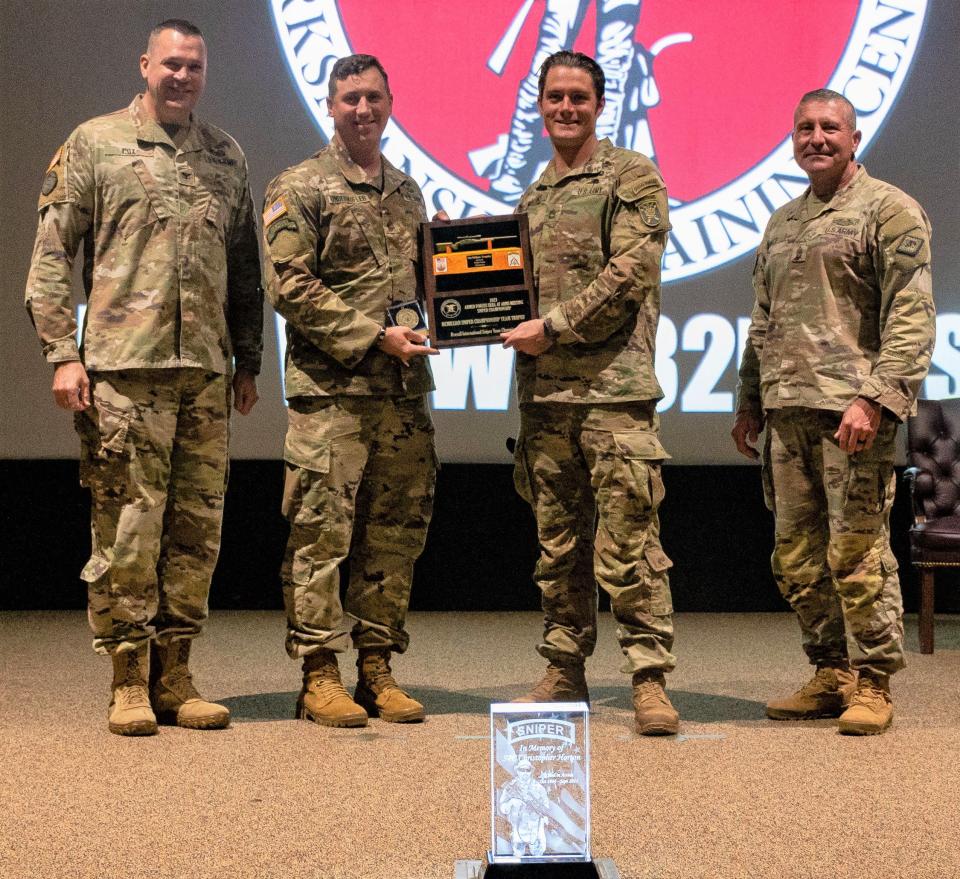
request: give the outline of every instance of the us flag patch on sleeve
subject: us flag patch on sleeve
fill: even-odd
[[[281,196],[270,205],[265,211],[263,217],[264,227],[268,226],[280,217],[287,213],[287,207],[284,196]]]

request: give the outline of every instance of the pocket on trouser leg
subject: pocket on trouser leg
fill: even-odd
[[[665,495],[660,463],[669,457],[655,434],[645,431],[613,432],[614,456],[609,476],[596,495],[603,523],[610,532],[617,535],[629,534],[646,527],[646,522],[655,515]]]
[[[644,550],[644,556],[649,572],[645,585],[649,613],[655,616],[665,616],[673,613],[672,599],[667,571],[674,565],[672,561],[663,550],[658,541],[648,540]]]
[[[290,521],[294,518],[301,501],[299,469],[285,461],[284,470],[284,482],[281,506],[281,515]]]
[[[518,495],[532,507],[534,502],[528,463],[526,457],[525,440],[522,432],[517,440],[514,456],[513,482]]]
[[[80,467],[80,484],[93,490],[103,489],[116,496],[127,480],[127,470],[131,456],[128,438],[131,423],[134,413],[123,409],[101,398],[95,398],[94,405],[83,411],[75,414],[75,428],[81,440]]]
[[[96,636],[105,637],[110,634],[112,626],[112,613],[110,597],[110,587],[105,576],[110,568],[110,562],[101,555],[93,554],[80,573],[80,579],[87,584],[88,608],[88,619],[90,627]]]
[[[864,631],[865,636],[872,640],[882,640],[902,635],[902,601],[898,575],[899,564],[892,550],[888,548],[880,554],[880,568],[882,579],[882,588],[873,605],[874,610]]]
[[[765,505],[770,512],[775,512],[775,500],[774,485],[771,464],[771,429],[768,423],[761,454],[761,477],[763,496]]]

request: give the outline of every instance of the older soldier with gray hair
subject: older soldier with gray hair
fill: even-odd
[[[297,707],[298,716],[326,726],[364,726],[370,714],[395,723],[424,720],[424,707],[398,686],[391,673],[390,654],[406,650],[409,639],[404,626],[415,560],[422,550],[431,515],[436,466],[432,424],[425,396],[434,386],[423,355],[439,353],[425,346],[426,337],[404,326],[387,326],[386,309],[416,297],[417,232],[426,210],[417,184],[382,157],[379,144],[394,103],[384,69],[373,55],[355,55],[337,60],[330,73],[328,107],[336,132],[330,144],[312,157],[281,173],[267,188],[264,219],[264,270],[269,300],[288,323],[285,386],[289,404],[284,512],[292,525],[281,574],[288,621],[287,654],[303,661],[303,684]],[[352,639],[358,653],[359,679],[354,702],[342,686],[337,658],[351,640],[343,628],[339,567],[349,558],[346,610],[353,618]]]
[[[228,134],[195,118],[192,112],[204,90],[207,68],[206,46],[199,30],[188,22],[172,18],[154,28],[139,65],[147,88],[126,109],[82,123],[55,154],[44,177],[39,202],[39,223],[25,302],[54,373],[53,392],[57,405],[73,411],[81,442],[81,480],[92,494],[92,556],[80,575],[87,582],[95,651],[112,656],[114,671],[108,729],[122,735],[156,733],[157,720],[192,728],[223,728],[230,722],[228,708],[202,700],[187,668],[191,642],[206,619],[210,582],[218,554],[227,465],[228,420],[232,388],[235,409],[246,415],[256,401],[262,339],[262,310],[255,222],[244,154]],[[81,244],[87,305],[82,345],[78,350],[71,294],[72,263]]]
[[[793,142],[795,160],[811,180],[806,192],[773,213],[758,252],[753,277],[756,299],[741,368],[737,413],[732,435],[740,453],[756,460],[758,434],[766,427],[762,456],[765,499],[775,518],[774,575],[780,590],[799,617],[805,650],[817,673],[793,695],[767,703],[767,716],[780,720],[839,716],[839,731],[850,734],[877,734],[889,727],[893,714],[888,678],[904,666],[902,608],[896,561],[889,544],[889,519],[894,496],[895,435],[898,424],[915,411],[915,400],[930,363],[936,330],[930,267],[930,224],[920,205],[894,186],[870,177],[854,156],[861,139],[853,106],[839,93],[823,89],[803,95],[794,115]]]
[[[541,67],[538,105],[555,154],[541,177],[524,194],[517,209],[528,214],[542,319],[527,321],[503,335],[504,346],[516,348],[521,423],[514,477],[520,494],[534,506],[541,552],[534,577],[541,589],[545,634],[538,650],[549,662],[545,677],[522,701],[588,700],[584,666],[596,643],[597,582],[610,596],[626,672],[632,675],[636,730],[643,735],[676,734],[680,720],[664,691],[665,673],[674,669],[672,607],[667,571],[672,564],[660,545],[658,510],[664,494],[660,463],[668,457],[659,439],[656,403],[663,395],[654,373],[655,336],[660,309],[660,262],[669,229],[666,189],[655,165],[646,157],[596,138],[596,125],[604,107],[604,72],[591,57],[563,50],[548,57]]]

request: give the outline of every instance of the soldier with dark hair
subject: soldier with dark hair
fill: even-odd
[[[116,734],[135,735],[155,733],[158,720],[193,728],[221,728],[229,723],[229,710],[199,697],[187,666],[191,642],[206,620],[209,588],[218,553],[227,467],[228,422],[232,390],[235,409],[246,415],[256,402],[262,343],[262,309],[255,221],[244,155],[232,137],[192,115],[206,83],[207,51],[200,31],[191,23],[174,18],[154,27],[139,65],[147,88],[126,109],[82,123],[55,154],[44,177],[39,203],[39,225],[25,301],[54,373],[53,392],[57,405],[74,411],[81,442],[81,480],[92,494],[92,556],[80,575],[87,582],[95,651],[112,656],[114,673],[108,728]],[[87,305],[82,345],[78,350],[71,297],[72,264],[81,244]]]
[[[604,100],[604,106],[596,126],[598,137],[631,149],[639,149],[652,159],[653,149],[646,122],[647,110],[660,102],[652,71],[653,56],[633,39],[641,10],[641,0],[596,0],[596,60],[593,65],[600,78],[593,77],[598,97]],[[520,84],[504,155],[491,179],[491,193],[509,203],[517,202],[541,161],[538,145],[541,121],[537,106],[545,59],[558,57],[562,52],[569,56],[581,29],[590,4],[587,0],[546,0],[538,32],[538,41],[529,72]]]
[[[732,435],[739,452],[754,460],[762,454],[754,447],[762,430],[766,430],[762,453],[764,494],[775,520],[774,575],[782,594],[799,616],[804,648],[816,674],[794,694],[767,703],[767,716],[780,720],[838,716],[841,733],[876,734],[890,726],[893,714],[888,678],[904,666],[902,608],[896,561],[889,544],[889,524],[894,495],[895,436],[898,424],[915,411],[916,397],[930,364],[936,329],[930,269],[930,224],[920,205],[894,186],[870,177],[855,157],[861,138],[852,104],[837,92],[821,89],[803,95],[794,115],[793,142],[795,160],[811,180],[807,191],[772,214],[759,249],[753,274],[755,305],[741,367],[736,420]]]
[[[417,184],[382,157],[379,142],[394,105],[381,64],[371,55],[356,55],[338,60],[332,69],[328,107],[336,132],[328,147],[276,177],[267,188],[264,218],[264,270],[269,300],[288,323],[285,386],[289,404],[284,512],[292,525],[281,573],[288,623],[286,644],[289,657],[303,660],[303,686],[297,703],[297,716],[328,726],[361,726],[371,714],[393,722],[421,721],[424,707],[400,688],[391,674],[390,655],[408,647],[405,623],[414,563],[422,550],[431,516],[436,465],[432,424],[425,396],[434,386],[423,355],[435,354],[424,336],[404,326],[386,326],[386,308],[416,298],[417,229],[427,215]],[[358,653],[359,681],[354,701],[343,688],[336,656],[350,644],[343,629],[339,568],[345,559],[350,567],[345,609],[355,621],[351,636]]]
[[[659,440],[656,402],[663,396],[654,372],[655,337],[660,308],[660,263],[669,229],[666,189],[656,167],[646,157],[597,139],[596,126],[604,107],[602,70],[588,55],[562,52],[544,60],[537,102],[554,150],[552,162],[523,196],[517,210],[527,213],[542,318],[528,321],[503,335],[504,345],[517,349],[517,375],[521,422],[515,469],[517,489],[535,510],[541,553],[534,577],[542,592],[545,637],[537,649],[549,662],[545,677],[522,701],[588,701],[584,664],[596,642],[597,583],[610,595],[626,672],[632,676],[637,731],[645,735],[675,734],[679,719],[664,691],[664,673],[674,669],[672,607],[667,571],[672,564],[660,545],[658,509],[664,495],[660,463],[668,457]]]

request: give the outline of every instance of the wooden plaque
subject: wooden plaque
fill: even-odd
[[[538,316],[532,269],[527,215],[514,214],[421,224],[422,271],[430,339],[435,347],[442,348],[499,343],[501,333]]]

